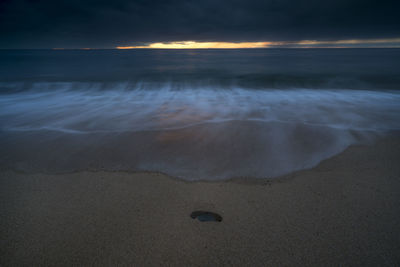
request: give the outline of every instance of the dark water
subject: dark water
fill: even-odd
[[[123,82],[138,83],[177,83],[177,87],[187,83],[191,86],[237,86],[251,89],[282,88],[374,89],[399,89],[400,79],[400,49],[249,49],[247,50],[94,50],[90,51],[74,50],[61,51],[57,50],[6,50],[0,51],[0,81],[5,82],[86,82],[115,83]]]
[[[90,169],[123,170],[138,171],[143,170],[160,171],[187,179],[221,179],[238,176],[271,177],[314,166],[322,160],[339,153],[352,144],[372,142],[376,136],[400,129],[400,49],[255,49],[247,50],[97,50],[90,51],[8,50],[0,51],[0,167],[29,171],[60,172]]]

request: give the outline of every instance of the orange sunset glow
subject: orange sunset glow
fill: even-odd
[[[237,43],[229,42],[206,42],[184,41],[179,42],[161,43],[162,42],[155,43],[151,43],[145,46],[117,46],[116,49],[132,49],[139,48],[162,49],[214,49],[212,48],[221,49],[227,49],[250,48],[264,48],[269,46],[272,42],[241,42]]]
[[[400,45],[400,38],[394,38],[390,39],[360,39],[338,40],[326,41],[312,40],[290,41],[275,41],[253,42],[200,42],[192,41],[162,42],[150,43],[146,45],[130,46],[117,46],[116,49],[232,49],[255,48],[285,47],[300,47],[307,48],[311,46],[340,46],[364,44],[366,45],[371,44],[381,44],[390,47],[394,46],[396,47]]]

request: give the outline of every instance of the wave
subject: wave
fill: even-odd
[[[392,90],[309,89],[305,88],[255,90],[241,87],[220,87],[167,83],[84,83],[80,82],[48,83],[40,82],[23,87],[22,83],[4,83],[0,86],[11,88],[0,96],[0,130],[2,151],[0,155],[0,165],[27,170],[64,171],[92,168],[102,168],[116,170],[147,170],[160,171],[188,179],[222,179],[238,176],[271,177],[314,166],[322,160],[341,152],[349,145],[364,142],[369,142],[376,136],[385,132],[400,129],[400,92]]]
[[[178,90],[173,84],[165,84],[161,86],[141,84],[135,87],[128,83],[118,83],[104,91],[104,84],[92,83],[36,83],[28,90],[5,94],[0,97],[1,129],[59,129],[65,131],[85,132],[108,131],[112,132],[150,130],[176,129],[194,125],[204,122],[224,122],[232,120],[255,120],[269,122],[299,123],[357,130],[384,130],[399,129],[400,92],[394,91],[349,90],[285,89],[252,90],[235,87],[223,88],[206,87],[196,88],[179,86]]]

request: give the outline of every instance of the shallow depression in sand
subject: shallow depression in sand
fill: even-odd
[[[201,222],[208,222],[210,221],[221,222],[223,217],[216,213],[208,211],[202,211],[198,210],[200,211],[193,211],[190,216],[193,219],[197,219]]]

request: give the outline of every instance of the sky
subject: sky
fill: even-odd
[[[392,0],[239,0],[102,0],[0,0],[0,49],[89,48],[229,48],[258,47],[382,47],[400,47],[400,1]]]

